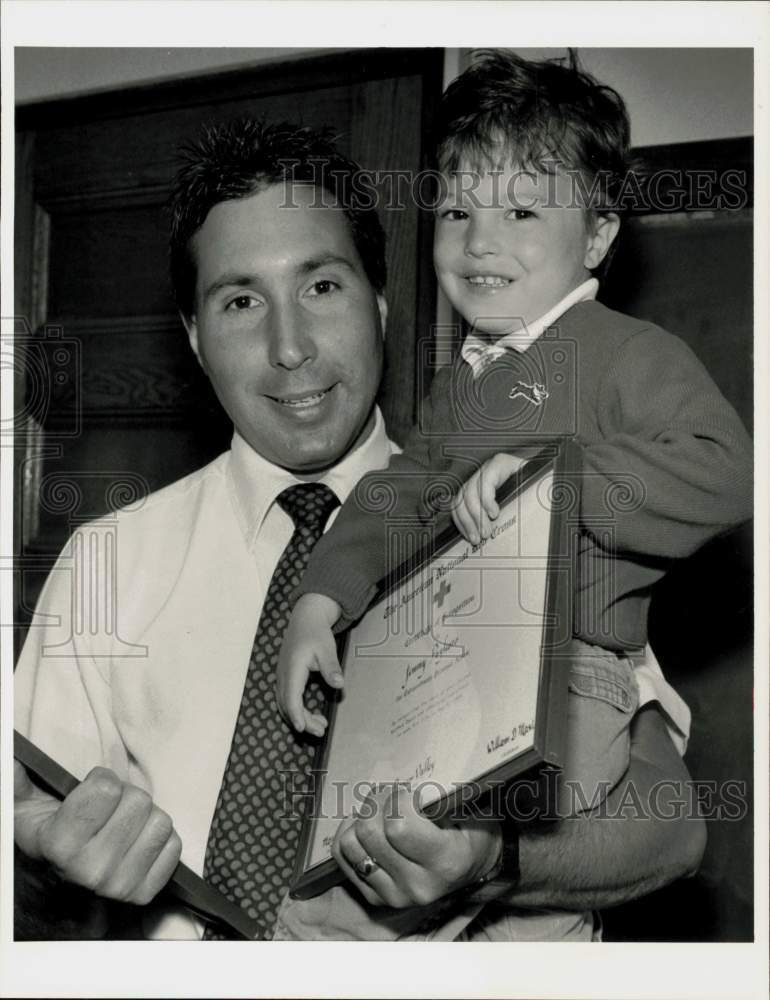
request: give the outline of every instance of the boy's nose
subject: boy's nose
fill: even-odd
[[[475,220],[468,229],[464,254],[471,257],[481,257],[498,252],[499,246],[495,227],[490,222],[482,222]]]

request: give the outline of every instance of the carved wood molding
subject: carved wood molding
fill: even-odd
[[[50,374],[50,403],[45,420],[46,429],[60,433],[67,427],[88,423],[116,422],[123,426],[151,424],[155,422],[177,424],[190,420],[191,414],[218,411],[219,405],[186,340],[179,317],[168,315],[113,317],[103,319],[63,319],[38,331],[38,342],[45,355],[44,367]],[[115,365],[115,345],[121,341],[121,364]],[[47,340],[48,331],[57,334]]]
[[[60,328],[68,335],[73,336],[119,336],[151,333],[151,334],[184,336],[182,324],[178,315],[174,313],[162,313],[125,316],[112,316],[95,318],[68,316],[52,316],[48,318],[46,326]]]

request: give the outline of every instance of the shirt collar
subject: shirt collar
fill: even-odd
[[[375,407],[375,425],[367,437],[338,463],[318,477],[300,477],[287,470],[275,465],[254,450],[236,430],[233,437],[228,467],[230,491],[240,526],[248,545],[252,546],[270,509],[281,492],[289,486],[308,481],[322,482],[333,490],[342,504],[365,472],[383,468],[387,465],[394,447],[388,438],[380,409]]]
[[[527,351],[540,336],[574,305],[579,302],[594,299],[598,291],[599,283],[595,278],[590,278],[570,292],[551,309],[532,323],[505,335],[492,343],[470,333],[466,338],[461,349],[462,358],[472,367],[475,376],[479,374],[488,364],[504,355],[507,350],[514,350],[520,353]]]

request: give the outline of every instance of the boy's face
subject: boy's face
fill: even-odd
[[[617,231],[617,217],[598,219],[596,228],[589,225],[587,212],[576,204],[573,178],[561,172],[549,174],[511,167],[483,173],[465,168],[446,176],[446,199],[438,206],[434,250],[434,261],[439,282],[455,308],[479,333],[499,337],[539,318],[590,276],[589,269],[599,265]]]

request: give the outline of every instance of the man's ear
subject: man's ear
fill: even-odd
[[[595,216],[593,222],[593,231],[589,237],[588,246],[584,260],[584,266],[591,271],[599,266],[607,254],[618,233],[620,225],[619,216],[614,212]]]
[[[381,330],[384,339],[386,329],[388,310],[387,301],[382,293],[378,293],[376,297],[381,321]]]
[[[198,340],[197,322],[194,314],[187,316],[184,313],[180,312],[181,319],[187,333],[190,345],[199,363],[205,372],[205,365],[201,357]]]

